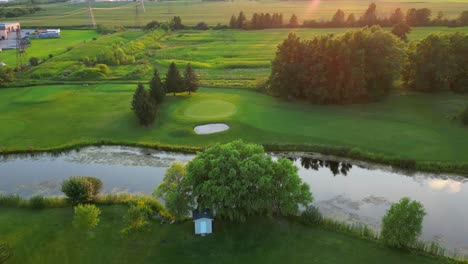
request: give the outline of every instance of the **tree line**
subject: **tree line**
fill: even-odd
[[[379,17],[377,14],[377,4],[371,3],[368,8],[359,18],[353,13],[347,15],[339,8],[329,21],[305,20],[303,21],[302,25],[298,23],[298,18],[294,13],[287,22],[283,22],[283,14],[274,13],[272,16],[268,13],[254,13],[249,21],[242,10],[237,16],[232,15],[229,24],[229,28],[251,30],[273,28],[294,28],[298,27],[309,28],[325,28],[348,27],[360,27],[378,25],[385,27],[389,27],[403,22],[411,26],[468,26],[468,11],[463,11],[457,19],[451,19],[446,18],[443,12],[438,12],[436,17],[431,19],[433,12],[427,8],[416,9],[414,8],[408,9],[405,14],[400,8],[395,9],[393,13],[388,17]]]
[[[169,67],[164,81],[161,80],[159,72],[155,67],[153,77],[149,83],[150,90],[145,89],[143,83],[138,83],[136,90],[135,90],[131,104],[131,108],[137,117],[141,125],[148,126],[155,120],[158,109],[160,105],[164,100],[167,93],[173,93],[174,97],[177,93],[186,92],[190,93],[196,92],[199,87],[198,79],[196,74],[190,63],[187,64],[183,75],[182,76],[176,64],[172,62]]]
[[[411,44],[407,49],[398,38],[378,26],[374,26],[352,31],[336,36],[332,35],[318,36],[310,40],[302,40],[293,33],[279,45],[275,58],[272,63],[272,70],[267,85],[272,94],[285,98],[294,98],[322,104],[335,104],[358,103],[376,101],[388,94],[393,88],[395,81],[401,77],[405,89],[430,92],[449,89],[456,92],[468,92],[468,60],[466,56],[468,52],[468,34],[464,33],[440,34],[432,34],[421,41]]]
[[[43,9],[37,6],[33,6],[35,7],[18,7],[10,8],[0,7],[0,17],[10,18],[14,17],[18,17],[36,13],[38,11],[44,10]]]

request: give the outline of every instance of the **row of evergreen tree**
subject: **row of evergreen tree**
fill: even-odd
[[[159,72],[155,67],[153,77],[149,83],[150,88],[149,90],[145,89],[143,83],[138,83],[136,90],[133,95],[133,98],[131,104],[131,109],[137,117],[141,125],[147,126],[154,122],[159,107],[165,99],[166,93],[173,93],[174,97],[178,93],[183,92],[187,92],[190,94],[197,91],[199,84],[197,76],[190,63],[186,67],[183,76],[181,74],[176,64],[172,62],[169,67],[164,81],[162,81],[160,77]]]
[[[429,8],[414,9],[414,8],[408,9],[405,14],[399,7],[388,17],[379,17],[377,14],[377,4],[371,3],[365,12],[358,19],[353,12],[347,15],[339,8],[329,21],[304,20],[301,26],[298,21],[298,18],[294,13],[290,18],[287,23],[283,23],[283,14],[274,13],[272,16],[268,13],[254,13],[249,21],[242,10],[237,17],[234,15],[230,18],[229,27],[233,29],[244,29],[248,30],[286,27],[291,28],[301,27],[308,28],[354,27],[360,27],[378,25],[385,27],[389,27],[404,22],[410,26],[468,26],[468,11],[463,11],[457,19],[451,19],[446,18],[443,12],[439,12],[435,18],[431,20],[432,12]]]
[[[461,93],[468,93],[468,49],[468,34],[459,32],[447,34],[434,33],[419,41],[406,46],[390,33],[385,31],[379,25],[346,32],[340,35],[317,36],[311,40],[302,40],[293,33],[279,46],[275,58],[272,63],[272,71],[268,83],[270,91],[275,95],[285,98],[293,98],[310,101],[315,103],[330,104],[363,103],[377,100],[388,94],[393,88],[394,82],[401,78],[404,89],[431,92],[449,90]]]

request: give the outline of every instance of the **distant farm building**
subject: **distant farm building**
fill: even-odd
[[[35,38],[60,38],[61,34],[60,36],[61,32],[60,29],[47,29],[45,30],[37,30],[32,36]]]
[[[212,232],[212,222],[214,218],[209,209],[206,209],[202,211],[194,210],[192,212],[192,216],[195,226],[195,234],[199,234],[203,236],[207,234],[211,234]]]
[[[20,29],[20,24],[17,22],[0,22],[0,40],[4,40],[8,39],[8,33],[10,33],[15,31],[18,29]]]

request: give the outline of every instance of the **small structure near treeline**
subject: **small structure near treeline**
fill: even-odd
[[[205,209],[201,211],[197,209],[192,211],[192,218],[194,222],[195,228],[195,234],[203,236],[207,235],[212,233],[212,223],[214,219],[213,215],[209,209]]]

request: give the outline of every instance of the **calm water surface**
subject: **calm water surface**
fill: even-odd
[[[427,215],[424,220],[422,239],[429,241],[437,241],[458,254],[468,255],[468,210],[466,206],[468,199],[468,179],[451,175],[439,175],[424,173],[409,173],[394,171],[390,168],[350,162],[341,162],[312,155],[274,154],[290,158],[299,168],[299,174],[303,180],[309,184],[314,197],[314,203],[324,215],[352,223],[365,223],[378,231],[382,217],[391,204],[406,196],[421,202],[427,211]],[[104,182],[104,191],[109,193],[130,192],[149,194],[162,181],[166,168],[174,161],[186,162],[192,159],[193,155],[157,151],[145,149],[111,146],[113,147],[90,147],[56,156],[44,154],[33,157],[12,155],[0,158],[0,193],[14,193],[27,197],[35,194],[54,195],[61,195],[60,186],[62,180],[72,176],[96,176]]]

